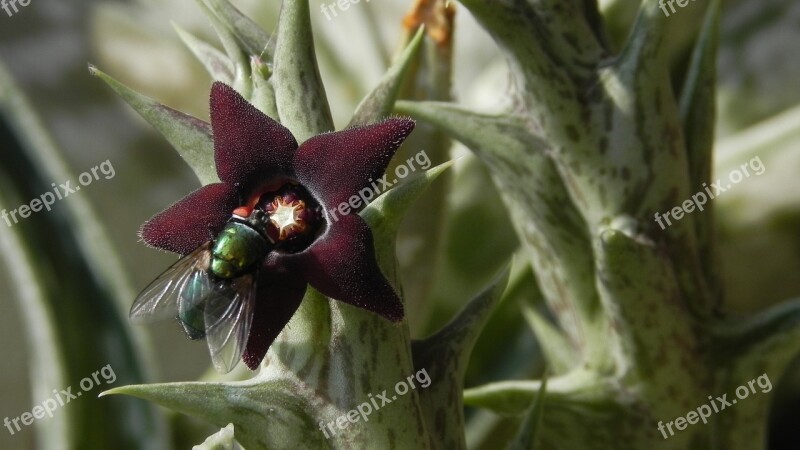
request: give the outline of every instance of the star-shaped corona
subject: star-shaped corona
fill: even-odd
[[[285,241],[295,236],[306,233],[310,228],[305,219],[306,206],[304,201],[297,199],[285,198],[285,196],[278,196],[264,208],[269,214],[270,219],[273,225],[277,228],[278,234],[277,239],[281,241]]]

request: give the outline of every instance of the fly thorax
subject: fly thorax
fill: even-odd
[[[217,237],[212,248],[212,256],[210,268],[211,273],[219,278],[226,279],[232,279],[252,271],[256,264],[264,258],[271,247],[266,237],[251,224],[234,216],[234,218],[228,221]]]

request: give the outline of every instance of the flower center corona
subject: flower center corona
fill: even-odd
[[[292,183],[288,183],[275,190],[267,190],[258,192],[248,200],[247,204],[236,209],[233,213],[243,217],[248,217],[253,210],[260,210],[266,213],[266,219],[263,223],[264,231],[277,246],[276,248],[289,252],[303,251],[318,236],[324,222],[321,218],[321,208],[315,200],[302,186]]]
[[[278,232],[277,241],[284,241],[297,235],[304,234],[308,229],[308,225],[305,220],[305,213],[306,206],[304,202],[300,200],[288,200],[282,196],[276,196],[272,202],[266,205],[265,209],[269,216],[272,223],[277,229]]]

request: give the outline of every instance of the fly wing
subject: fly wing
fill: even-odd
[[[249,334],[255,304],[256,282],[255,273],[238,278],[232,282],[219,282],[214,289],[215,293],[206,299],[205,310],[205,327],[206,337],[212,361],[216,370],[222,373],[228,373],[237,365],[243,354]]]
[[[195,296],[187,292],[187,288],[195,284],[190,282],[197,277],[204,277],[209,263],[210,254],[209,249],[210,243],[206,243],[190,254],[182,258],[171,266],[142,291],[134,301],[129,314],[130,320],[134,323],[144,323],[167,319],[173,319],[178,316],[180,303],[182,295]]]

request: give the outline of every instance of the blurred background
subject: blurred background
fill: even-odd
[[[129,382],[191,380],[205,376],[209,366],[206,346],[186,340],[174,322],[134,330],[120,316],[133,300],[111,302],[124,288],[104,285],[93,268],[84,265],[74,244],[64,240],[72,214],[89,217],[82,208],[92,207],[97,220],[84,227],[84,242],[96,242],[93,225],[101,227],[116,253],[133,295],[176,259],[173,255],[144,247],[135,233],[142,222],[199,186],[199,182],[166,141],[86,69],[89,62],[136,90],[174,108],[207,120],[209,77],[179,39],[171,23],[216,43],[210,24],[193,0],[133,1],[33,0],[10,17],[0,9],[0,70],[0,113],[0,198],[3,208],[13,209],[61,183],[108,160],[116,170],[114,178],[99,180],[55,205],[51,213],[40,212],[12,227],[27,247],[27,255],[47,276],[27,282],[45,284],[62,351],[63,378],[48,390],[38,368],[48,360],[39,344],[48,325],[37,322],[37,311],[27,311],[29,289],[11,276],[22,255],[5,251],[0,260],[0,356],[0,419],[17,417],[45,399],[51,389],[64,389],[109,363],[117,372],[116,386]],[[716,201],[728,308],[739,313],[758,310],[800,294],[800,179],[800,85],[800,4],[789,0],[726,1],[718,66],[717,168],[722,175],[750,155],[759,155],[766,168],[765,175],[744,181]],[[435,192],[443,200],[435,241],[418,240],[414,223],[409,224],[398,248],[405,288],[416,293],[409,320],[414,337],[423,337],[442,325],[512,257],[518,243],[483,168],[467,156]],[[378,81],[403,37],[402,20],[412,3],[402,0],[375,0],[354,5],[330,20],[320,11],[320,0],[310,1],[321,71],[337,127],[345,126],[359,101]],[[518,302],[537,297],[532,277],[519,276],[508,294],[517,300],[504,302],[478,344],[466,385],[533,376],[543,368],[534,337],[519,314]],[[453,100],[481,111],[496,112],[508,106],[508,75],[498,49],[462,7],[457,7],[450,90]],[[782,381],[773,420],[773,449],[800,448],[796,420],[800,407],[800,369]],[[116,417],[107,417],[109,429],[148,430],[159,425],[152,411],[138,400],[94,398],[106,386],[96,387],[74,407],[92,409],[95,401],[113,404],[108,411],[142,422],[112,425]],[[638,1],[601,1],[613,40],[621,43],[635,14]],[[269,31],[277,20],[279,1],[232,1]],[[0,428],[0,449],[44,448],[33,424],[12,435]],[[169,422],[188,437],[169,437],[181,449],[211,429],[170,415]],[[23,137],[15,97],[26,96],[42,127]],[[489,428],[467,430],[473,448],[491,448],[492,437],[503,432],[500,417]],[[414,271],[422,251],[432,245],[437,249],[435,279]],[[31,139],[43,136],[50,133],[60,161],[45,152],[31,157]],[[670,37],[677,63],[687,58],[691,35]],[[99,348],[91,355],[73,353],[87,342]],[[84,434],[89,424],[74,420],[66,425]],[[454,144],[452,156],[468,155],[468,151]],[[152,350],[144,357],[137,354],[136,345]]]

